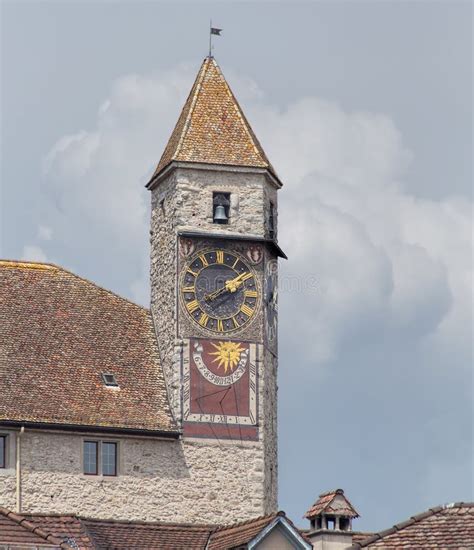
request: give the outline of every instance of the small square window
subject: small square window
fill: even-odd
[[[84,455],[83,459],[84,465],[84,474],[91,475],[98,475],[98,441],[84,441]]]
[[[114,374],[110,373],[102,373],[102,377],[105,385],[111,387],[118,387],[119,385],[116,379]]]
[[[102,442],[102,474],[105,476],[117,476],[117,444],[113,442]]]
[[[0,468],[3,468],[2,469],[7,467],[7,457],[6,455],[7,451],[6,446],[7,448],[7,436],[5,435],[0,435]]]

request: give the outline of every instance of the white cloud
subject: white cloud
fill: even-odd
[[[45,263],[49,261],[43,249],[38,246],[32,245],[25,245],[22,252],[21,259],[27,261],[33,261]]]
[[[413,197],[401,182],[403,171],[414,155],[404,148],[400,134],[391,120],[386,116],[372,113],[346,113],[336,104],[316,99],[304,99],[281,111],[263,104],[250,105],[250,119],[286,185],[280,193],[280,243],[289,251],[290,261],[282,264],[282,274],[291,277],[317,277],[318,291],[310,293],[288,293],[282,297],[282,308],[291,314],[282,319],[283,333],[291,332],[297,318],[307,339],[316,343],[306,349],[314,361],[334,359],[348,339],[362,339],[369,329],[371,339],[382,334],[391,338],[404,338],[421,345],[426,339],[447,338],[449,333],[465,332],[470,311],[468,298],[472,269],[470,258],[470,205],[465,199],[457,198],[434,201]]]
[[[53,232],[51,228],[47,226],[43,225],[39,225],[37,235],[38,239],[48,241],[52,239],[52,236]]]

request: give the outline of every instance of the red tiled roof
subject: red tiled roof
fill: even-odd
[[[6,544],[11,545],[29,545],[40,546],[44,548],[69,549],[71,547],[58,537],[54,536],[48,531],[31,522],[23,516],[14,513],[4,508],[0,508],[0,545]]]
[[[68,540],[71,545],[79,550],[89,550],[97,548],[93,540],[88,532],[86,527],[82,520],[74,516],[59,515],[23,514],[30,523],[40,528],[44,531],[50,533],[63,540]]]
[[[212,528],[208,526],[180,525],[153,523],[106,521],[83,519],[84,524],[93,538],[97,549],[107,549],[112,548],[118,550],[140,549],[153,550],[205,550]]]
[[[310,519],[315,517],[322,513],[329,514],[335,514],[355,518],[359,517],[359,515],[355,509],[345,496],[343,489],[335,489],[337,490],[325,492],[321,494],[318,499],[306,513],[304,517]],[[333,507],[332,505],[337,496],[340,496],[345,501],[343,506],[339,505]]]
[[[368,538],[373,536],[373,533],[367,532],[352,532],[352,543],[358,543],[363,541],[367,539]]]
[[[176,524],[169,524],[154,522],[147,522],[91,519],[72,516],[29,514],[24,514],[23,519],[46,533],[51,533],[60,540],[68,541],[71,546],[79,550],[103,550],[107,549],[126,550],[136,549],[149,550],[204,550],[215,526]],[[0,542],[2,534],[2,528],[0,523]]]
[[[215,60],[208,56],[203,63],[171,136],[153,175],[152,180],[173,161],[252,167],[268,169],[276,177],[275,172],[264,152]]]
[[[225,550],[243,545],[252,540],[255,536],[272,522],[279,514],[272,514],[267,516],[261,517],[218,529],[212,535],[207,550]]]
[[[392,550],[422,548],[428,550],[454,549],[459,550],[472,550],[474,546],[474,503],[457,503],[447,506],[433,508],[421,514],[412,517],[408,520],[382,532],[376,533],[364,540],[356,542],[352,547],[354,550],[362,548]]]
[[[277,518],[281,516],[296,530],[310,546],[310,541],[302,534],[282,512],[251,520],[234,525],[223,527],[208,525],[171,524],[155,522],[147,522],[91,519],[72,516],[29,514],[19,516],[5,510],[0,510],[0,518],[10,516],[14,517],[15,528],[19,529],[18,525],[27,526],[14,538],[5,535],[13,530],[8,525],[5,529],[0,520],[0,542],[34,543],[45,545],[45,541],[55,543],[57,548],[74,548],[78,550],[103,550],[107,549],[124,550],[228,550],[244,546],[254,538]]]
[[[162,369],[159,363],[157,345],[150,312],[65,270],[53,265],[36,263],[0,261],[0,386],[3,390],[0,405],[0,423],[16,422],[82,426],[131,430],[148,430],[172,435],[177,432],[170,412]],[[114,373],[120,388],[105,387],[101,373]]]

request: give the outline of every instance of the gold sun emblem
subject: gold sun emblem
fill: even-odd
[[[240,361],[241,353],[246,350],[239,343],[224,341],[217,344],[211,344],[217,350],[209,355],[215,356],[214,363],[218,362],[218,368],[224,367],[224,373],[228,373],[228,369],[232,373]]]

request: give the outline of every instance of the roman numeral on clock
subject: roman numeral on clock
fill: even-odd
[[[194,286],[186,286],[188,287],[183,287],[182,290],[183,293],[194,293],[195,291],[195,290]]]
[[[220,332],[224,332],[224,328],[223,321],[220,319],[218,319],[217,322],[217,330]]]
[[[258,296],[258,295],[257,291],[251,290],[245,290],[244,292],[244,296],[247,298],[257,298]]]
[[[217,250],[216,253],[216,262],[219,264],[223,264],[224,262],[224,252],[221,250]]]
[[[254,310],[246,304],[245,303],[241,306],[240,311],[249,317],[251,317],[253,314]]]
[[[199,324],[204,327],[206,327],[207,323],[209,319],[209,315],[203,312],[199,320]]]
[[[190,313],[192,313],[199,309],[199,304],[197,300],[193,300],[187,303],[186,302],[186,307]]]
[[[204,267],[207,267],[209,264],[204,254],[203,254],[199,256],[199,258],[201,261]]]

